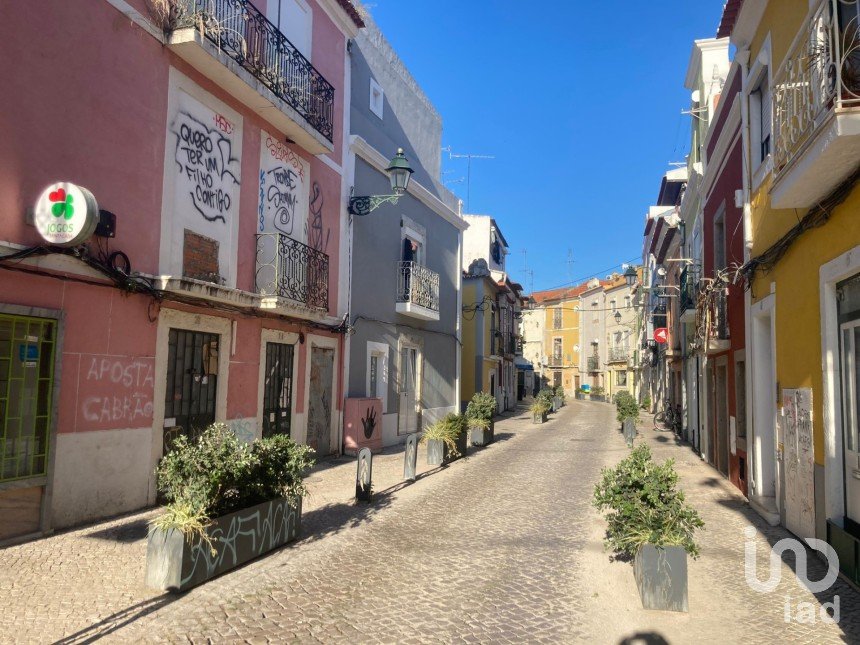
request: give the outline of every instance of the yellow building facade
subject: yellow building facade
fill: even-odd
[[[542,379],[542,385],[553,387],[562,386],[567,394],[572,396],[581,383],[579,367],[581,346],[580,341],[580,308],[579,294],[583,291],[581,287],[536,292],[532,296],[532,306],[542,313],[543,325],[542,353],[538,366]]]
[[[850,86],[858,76],[845,66],[856,64],[838,56],[860,15],[860,4],[831,0],[775,0],[743,3],[731,36],[744,72],[742,110],[746,165],[744,176],[746,258],[741,272],[747,283],[747,413],[753,432],[750,499],[761,513],[802,537],[816,537],[832,541],[855,580],[860,546],[860,456],[857,397],[860,345],[860,189],[857,184],[860,146],[860,87]]]

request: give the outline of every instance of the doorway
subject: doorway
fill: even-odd
[[[838,313],[840,325],[840,366],[842,397],[842,432],[845,491],[845,515],[851,520],[852,528],[860,533],[860,476],[860,397],[857,392],[860,381],[860,280],[855,279],[841,284],[837,288]]]
[[[164,416],[163,453],[167,453],[176,439],[182,435],[192,439],[215,421],[218,378],[220,336],[218,334],[172,328],[169,332]]]
[[[335,350],[329,347],[311,346],[311,359],[308,401],[308,415],[307,444],[316,451],[318,456],[325,456],[335,452],[331,444],[334,363]]]
[[[293,386],[292,379],[294,356],[294,346],[290,344],[273,342],[267,342],[264,384],[262,437],[266,437],[278,434],[290,436],[292,421],[292,394]]]
[[[728,441],[728,370],[726,357],[721,357],[716,361],[714,385],[715,393],[714,409],[716,458],[714,464],[723,475],[728,477],[728,454],[729,450]]]
[[[753,394],[752,445],[754,450],[753,461],[753,495],[770,500],[774,508],[778,509],[776,502],[776,479],[777,473],[775,436],[776,432],[776,370],[774,348],[773,315],[774,298],[772,294],[753,306],[751,326],[752,336],[752,377]]]
[[[418,396],[417,390],[418,382],[418,348],[411,346],[402,346],[400,350],[400,393],[399,398],[398,421],[399,434],[403,435],[417,432],[418,428],[417,420]]]

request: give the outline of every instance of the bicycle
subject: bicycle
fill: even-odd
[[[654,416],[655,426],[655,430],[671,430],[674,434],[680,435],[682,428],[682,414],[679,406],[673,406],[668,400],[664,405],[663,410]],[[658,427],[657,422],[661,422],[664,427]]]

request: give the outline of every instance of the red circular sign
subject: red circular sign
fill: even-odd
[[[654,340],[658,343],[663,344],[667,342],[668,338],[668,329],[664,327],[662,328],[656,328],[654,331]]]

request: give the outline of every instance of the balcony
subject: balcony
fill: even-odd
[[[417,263],[402,261],[398,262],[396,311],[398,313],[429,321],[439,321],[439,287],[440,281],[439,274]]]
[[[249,0],[170,0],[171,7],[177,8],[179,25],[167,36],[167,46],[192,66],[249,108],[281,130],[291,139],[313,155],[333,152],[334,108],[335,89],[277,28]]]
[[[691,266],[686,266],[681,274],[680,293],[680,322],[685,323],[691,323],[695,321],[696,301],[698,294],[700,274],[698,268]]]
[[[860,33],[858,29],[859,0],[820,0],[796,37],[787,55],[774,77],[774,180],[771,192],[771,203],[776,208],[808,208],[820,202],[854,172],[860,160]]]
[[[587,358],[587,371],[590,373],[596,373],[600,371],[600,363],[599,356],[591,356]]]
[[[611,347],[608,351],[608,362],[613,363],[626,363],[630,356],[630,350],[626,347]]]
[[[280,233],[256,234],[256,263],[255,286],[257,293],[274,299],[263,303],[265,308],[276,308],[285,307],[290,303],[296,303],[312,310],[327,312],[328,305],[329,257],[324,253]]]

